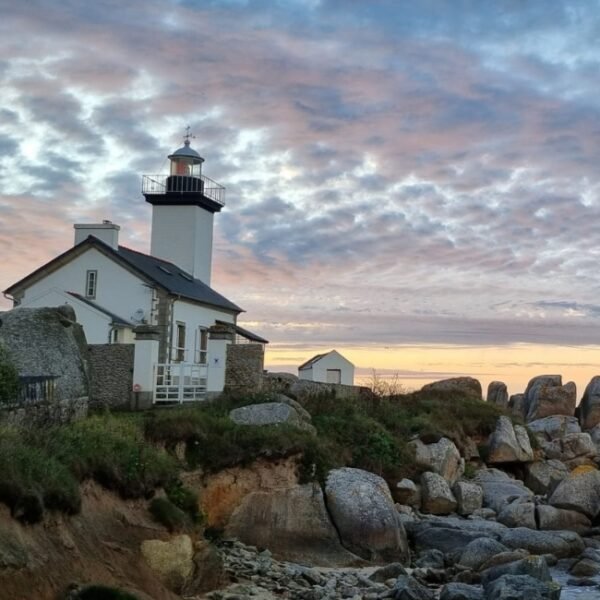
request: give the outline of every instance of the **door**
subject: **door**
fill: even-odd
[[[340,384],[341,382],[341,370],[339,369],[327,369],[326,377],[326,381],[327,383],[336,384]]]

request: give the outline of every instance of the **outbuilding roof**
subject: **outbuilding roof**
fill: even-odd
[[[135,326],[132,322],[110,311],[91,300],[76,292],[67,291],[67,294],[86,304],[108,316],[112,319],[112,324],[131,327]]]
[[[313,357],[298,367],[299,370],[303,370],[311,368],[313,365],[315,363],[325,356],[331,352],[329,352],[327,353],[318,354]]]

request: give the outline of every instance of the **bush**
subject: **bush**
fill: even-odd
[[[0,345],[0,404],[13,403],[18,397],[20,387],[20,383],[17,369],[10,360],[7,352],[4,347]]]
[[[190,525],[190,520],[184,511],[177,507],[168,498],[153,498],[149,505],[149,510],[155,520],[164,526],[171,532],[186,530]]]
[[[109,489],[117,491],[125,498],[135,498],[144,496],[156,488],[164,485],[176,476],[178,469],[176,461],[170,456],[156,449],[146,442],[141,429],[134,421],[108,415],[91,417],[85,420],[52,429],[46,432],[44,444],[48,453],[67,466],[78,479],[92,478]]]
[[[102,585],[91,585],[79,590],[75,596],[70,595],[69,598],[73,598],[73,600],[138,600],[137,597],[127,592],[115,588]]]
[[[21,521],[31,523],[41,520],[45,508],[60,510],[70,514],[78,512],[81,504],[78,483],[66,466],[51,456],[47,455],[42,449],[31,444],[19,431],[7,428],[0,430],[0,500],[9,506],[13,515]]]
[[[203,521],[203,516],[199,509],[199,502],[197,493],[184,486],[179,479],[166,486],[165,491],[170,502],[176,507],[188,515],[193,523],[200,525]]]

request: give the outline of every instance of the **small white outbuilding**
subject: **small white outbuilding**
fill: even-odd
[[[335,350],[325,353],[316,355],[298,367],[298,373],[299,379],[325,383],[351,385],[354,385],[354,364],[348,360]]]

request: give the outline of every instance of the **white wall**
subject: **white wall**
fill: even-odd
[[[341,384],[350,385],[354,385],[354,365],[337,352],[333,351],[314,363],[311,370],[311,380],[319,382],[327,382],[327,369],[339,369],[341,372]],[[299,371],[299,378],[306,379],[301,375],[309,369],[303,371]]]
[[[91,314],[98,312],[81,301],[75,304],[76,299],[64,293],[69,291],[78,293],[85,297],[86,275],[88,270],[97,270],[98,274],[96,296],[91,301],[128,321],[137,309],[142,308],[150,319],[152,300],[152,289],[144,285],[141,280],[94,248],[90,248],[85,252],[27,289],[21,301],[20,307],[56,306],[65,303],[65,297],[75,308],[78,320],[83,326],[89,343],[108,343],[110,317],[104,315],[105,326],[103,329],[102,320]]]
[[[171,262],[210,286],[211,274],[213,235],[213,213],[197,206],[179,206],[153,205],[152,213],[151,255]]]
[[[186,345],[185,362],[194,362],[195,338],[195,333],[200,327],[209,328],[214,325],[217,320],[233,323],[235,322],[234,315],[212,308],[199,305],[183,300],[178,300],[174,302],[173,315],[173,328],[178,321],[186,324]],[[208,374],[207,390],[219,392],[223,390],[225,372],[226,344],[216,340],[208,340],[207,358]],[[171,341],[175,345],[175,338]]]

